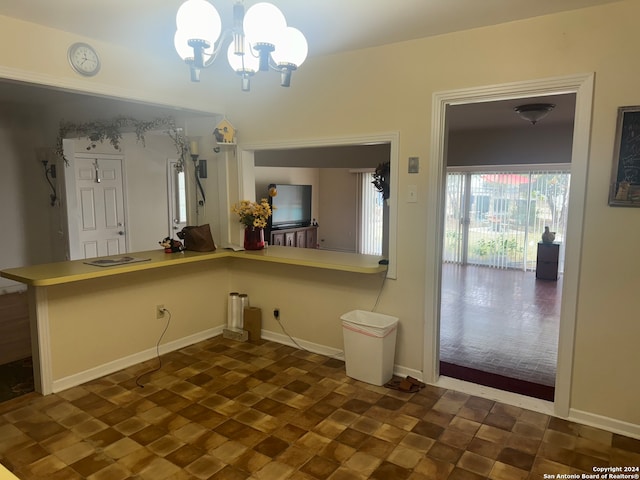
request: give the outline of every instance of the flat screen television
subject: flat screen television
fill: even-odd
[[[273,230],[309,226],[311,223],[312,185],[304,185],[270,184],[269,188],[275,187],[277,191],[277,195],[269,198],[270,203],[273,208],[273,212],[270,218],[271,224]]]

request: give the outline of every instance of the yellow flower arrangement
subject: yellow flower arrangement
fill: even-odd
[[[242,200],[240,203],[233,206],[231,211],[239,216],[239,221],[247,227],[265,228],[267,225],[267,220],[272,214],[272,210],[266,198],[263,198],[259,203],[246,200]]]

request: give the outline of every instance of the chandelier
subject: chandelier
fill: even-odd
[[[223,33],[221,19],[215,7],[206,0],[187,0],[178,9],[176,17],[177,29],[174,38],[174,45],[180,57],[186,62],[190,69],[191,81],[200,82],[200,70],[213,64],[228,39],[232,39],[227,49],[227,58],[231,67],[242,79],[242,91],[250,91],[250,78],[258,71],[267,71],[271,69],[281,73],[281,86],[289,87],[292,73],[305,61],[308,51],[307,42],[303,34],[296,28],[287,26],[285,17],[277,7],[267,2],[256,3],[245,11],[242,1],[235,3],[233,9],[233,27]]]

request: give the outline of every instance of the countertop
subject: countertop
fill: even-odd
[[[197,252],[187,251],[176,253],[166,253],[161,249],[103,257],[97,259],[77,260],[35,265],[1,270],[0,276],[32,286],[48,286],[165,267],[175,265],[229,258],[237,258],[255,261],[269,262],[366,274],[373,274],[385,271],[387,266],[378,264],[382,257],[324,250],[276,246],[270,246],[262,250],[253,251],[221,249],[211,252]],[[116,259],[127,256],[144,260],[121,265],[99,266],[90,265],[85,262],[103,259]]]

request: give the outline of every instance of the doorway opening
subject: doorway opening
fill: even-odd
[[[540,280],[537,271],[539,235],[549,226],[557,235],[555,246],[558,252],[564,246],[570,183],[571,144],[573,127],[574,94],[551,97],[563,108],[541,125],[526,124],[513,114],[513,103],[528,102],[522,99],[494,102],[486,110],[502,109],[507,117],[487,127],[487,121],[476,127],[466,123],[465,129],[456,131],[456,106],[450,109],[450,142],[465,142],[466,149],[448,147],[445,199],[440,331],[440,370],[442,374],[479,384],[550,401],[554,398],[562,286],[561,258],[558,254],[552,283]],[[526,160],[519,164],[505,165],[505,159],[526,157],[516,153],[527,150]],[[477,150],[482,150],[488,165],[478,165]],[[479,111],[488,105],[479,102],[471,108]],[[514,149],[509,140],[517,137],[518,148]],[[468,106],[465,113],[465,122],[470,114]],[[531,157],[538,163],[530,164]]]
[[[435,227],[427,232],[426,250],[433,253],[426,258],[427,285],[425,296],[426,311],[425,316],[426,326],[424,368],[425,379],[437,385],[484,396],[514,404],[526,403],[531,408],[545,412],[552,408],[555,415],[568,416],[569,412],[578,291],[578,278],[582,243],[583,217],[585,202],[591,115],[594,78],[593,73],[488,86],[434,93],[433,99],[432,124],[432,146],[429,164],[429,183],[427,221]],[[562,279],[561,307],[558,338],[558,355],[553,404],[530,397],[515,395],[503,390],[487,390],[471,382],[460,381],[443,374],[441,378],[440,361],[441,299],[443,262],[444,224],[446,192],[446,169],[452,157],[452,133],[448,129],[450,107],[484,103],[491,104],[506,100],[520,101],[530,99],[547,101],[551,95],[575,95],[575,107],[571,113],[574,119],[570,142],[571,186],[569,197],[570,217],[567,222],[565,257],[566,272]],[[517,155],[510,156],[512,161],[495,162],[492,164],[541,163],[525,159],[529,151],[521,148],[515,136],[511,142]],[[491,159],[475,144],[476,158]],[[455,142],[456,146],[466,146],[465,142]],[[484,121],[490,121],[491,117],[484,116]]]
[[[557,343],[559,328],[564,251],[570,183],[570,165],[495,168],[448,168],[447,177],[443,255],[441,308],[440,371],[446,375],[547,400],[553,400],[557,358]],[[557,263],[543,262],[538,272],[538,252],[540,235],[548,226],[555,234],[554,248],[558,253]],[[553,275],[544,276],[544,269],[553,269]]]

